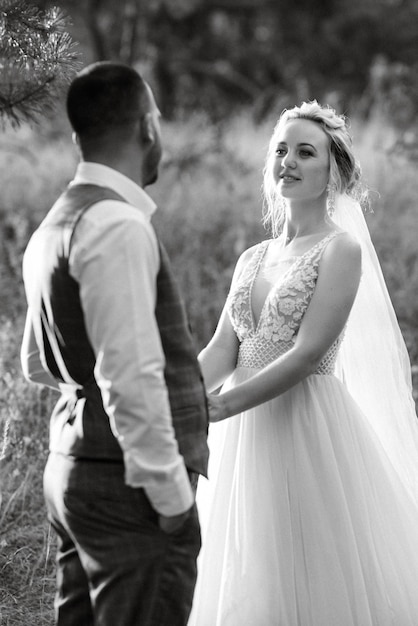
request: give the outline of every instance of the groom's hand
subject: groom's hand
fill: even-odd
[[[222,395],[217,395],[209,394],[208,397],[209,419],[210,422],[216,422],[221,421],[227,418],[228,416],[225,404]]]
[[[172,534],[181,528],[186,521],[190,515],[193,507],[189,508],[185,513],[173,516],[167,516],[159,515],[159,526],[164,532],[168,534]]]

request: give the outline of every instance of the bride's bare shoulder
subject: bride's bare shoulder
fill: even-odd
[[[357,239],[347,232],[343,230],[338,230],[337,235],[329,242],[324,251],[323,258],[323,263],[337,264],[358,265],[361,261],[361,246]]]
[[[262,246],[267,245],[265,241],[256,244],[245,250],[239,257],[236,264],[234,274],[235,278],[241,275],[242,272],[260,248]]]
[[[268,241],[264,240],[247,249],[241,254],[238,260],[239,265],[240,264],[246,264],[254,255],[260,248],[266,246],[268,243]]]
[[[361,246],[359,242],[353,235],[346,231],[342,229],[338,228],[336,231],[336,237],[329,244],[333,244],[334,241],[334,246],[340,248],[346,249],[349,251],[361,251]],[[331,245],[330,249],[332,250],[333,246]]]

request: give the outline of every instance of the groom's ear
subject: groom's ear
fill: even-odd
[[[72,142],[79,147],[80,145],[79,139],[77,134],[78,133],[74,132],[72,134]]]
[[[154,143],[155,139],[156,132],[151,113],[145,113],[140,121],[140,129],[139,129],[141,141],[145,144]]]

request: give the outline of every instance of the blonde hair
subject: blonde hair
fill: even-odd
[[[361,177],[361,168],[352,151],[352,140],[345,116],[337,114],[335,110],[328,106],[323,106],[314,100],[283,111],[275,127],[269,144],[264,171],[263,194],[264,198],[263,219],[264,225],[271,228],[273,236],[277,236],[282,230],[285,218],[285,205],[284,200],[278,192],[273,172],[277,145],[277,135],[289,120],[304,119],[317,123],[329,138],[330,154],[330,161],[329,184],[334,190],[336,194],[347,194],[362,202],[367,195],[360,181]]]

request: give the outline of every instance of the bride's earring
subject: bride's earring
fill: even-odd
[[[327,213],[329,218],[332,218],[335,211],[335,195],[336,189],[334,184],[328,184],[327,187]]]

